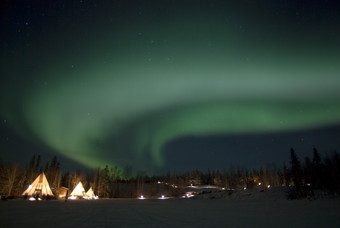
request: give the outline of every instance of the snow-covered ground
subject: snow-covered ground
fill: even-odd
[[[0,227],[118,227],[271,227],[340,227],[340,199],[321,199],[310,201],[305,199],[290,201],[285,199],[279,191],[269,190],[262,192],[254,190],[237,191],[230,195],[225,192],[220,192],[202,195],[188,199],[169,199],[165,200],[151,199],[140,200],[136,199],[102,199],[89,201],[85,200],[70,200],[65,203],[61,200],[41,201],[30,202],[19,199],[0,202]]]

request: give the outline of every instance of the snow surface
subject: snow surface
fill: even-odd
[[[67,200],[66,204],[63,200],[40,201],[25,201],[21,199],[0,202],[0,227],[119,227],[271,227],[340,227],[340,200],[336,198],[321,199],[310,201],[306,199],[300,200],[286,200],[281,191],[268,189],[261,192],[255,190],[235,191],[231,194],[227,191],[218,191],[207,194],[202,194],[190,199],[171,198],[166,200],[154,199],[146,199],[142,200],[132,199]]]

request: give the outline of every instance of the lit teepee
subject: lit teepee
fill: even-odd
[[[86,193],[84,188],[81,182],[78,183],[78,184],[71,193],[70,196],[77,197],[81,197],[86,196]]]
[[[35,195],[41,196],[45,195],[46,196],[48,195],[53,196],[53,194],[49,186],[48,182],[44,173],[41,173],[33,182],[23,193],[22,195],[26,195],[30,196]]]
[[[96,198],[94,193],[92,189],[92,187],[90,187],[90,189],[86,192],[87,198],[92,199]]]

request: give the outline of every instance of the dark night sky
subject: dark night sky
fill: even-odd
[[[64,169],[87,167],[91,168],[105,165],[132,166],[134,170],[147,170],[150,174],[176,170],[227,168],[232,164],[256,167],[273,162],[280,164],[289,160],[289,147],[294,147],[300,158],[312,154],[313,145],[324,155],[340,149],[340,9],[338,1],[116,1],[6,1],[1,8],[1,19],[0,138],[1,159],[26,163],[35,152],[48,159],[54,154],[58,156]]]

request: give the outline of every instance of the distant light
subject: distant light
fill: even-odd
[[[158,185],[159,184],[162,182],[158,181]]]
[[[260,182],[258,183],[259,187],[262,183]]]
[[[183,198],[190,198],[194,196],[194,195],[190,193],[186,193],[184,197],[183,195]]]
[[[268,185],[267,188],[270,188],[272,186]]]
[[[138,198],[142,200],[146,198],[142,195]]]
[[[160,198],[159,196],[159,199],[165,199],[167,198],[163,195],[162,194]]]
[[[244,187],[244,191],[245,190],[248,188]]]
[[[30,197],[29,199],[30,201],[34,201],[37,200],[33,197]]]
[[[32,185],[29,185],[28,189],[32,189]]]
[[[223,190],[225,190],[224,186],[222,189]]]
[[[310,182],[309,184],[308,182],[307,186],[311,186]]]

